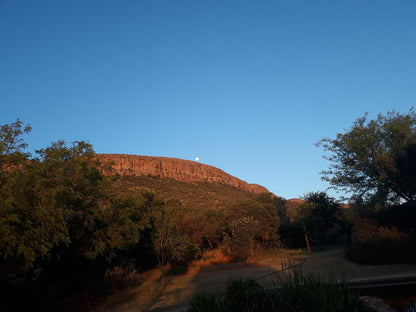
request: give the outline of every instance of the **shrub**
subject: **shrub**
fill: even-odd
[[[258,225],[258,221],[254,220],[253,217],[243,217],[232,220],[230,223],[230,234],[225,234],[224,236],[222,248],[222,253],[233,261],[246,261],[252,253],[255,246],[255,242],[254,235],[255,229]]]
[[[105,282],[109,284],[112,289],[122,289],[134,286],[138,284],[140,280],[140,273],[135,269],[133,265],[130,265],[126,267],[121,266],[117,266],[107,270],[105,274]]]
[[[356,223],[354,227],[350,245],[346,250],[347,257],[353,261],[364,264],[381,264],[404,263],[411,263],[416,261],[415,252],[415,241],[413,237],[406,233],[398,231],[395,227],[385,227],[378,225],[376,221],[372,220],[365,220]]]

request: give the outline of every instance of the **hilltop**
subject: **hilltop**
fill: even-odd
[[[270,193],[265,187],[255,184],[250,184],[227,173],[222,170],[215,167],[188,160],[175,158],[131,155],[123,154],[97,154],[96,157],[100,162],[110,164],[112,169],[103,171],[105,175],[115,176],[119,192],[125,192],[133,190],[144,189],[151,191],[165,198],[178,198],[186,206],[195,206],[210,209],[220,209],[237,202],[246,199],[251,199],[263,193]]]
[[[255,184],[250,184],[226,173],[222,170],[215,167],[188,160],[175,158],[144,156],[121,154],[97,154],[98,159],[102,162],[110,162],[115,174],[122,176],[148,176],[173,179],[178,181],[187,182],[204,182],[217,183],[235,187],[247,191],[257,194],[269,192],[265,187]],[[111,172],[106,172],[106,174],[111,174]]]

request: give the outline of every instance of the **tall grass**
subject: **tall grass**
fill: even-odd
[[[317,275],[310,275],[304,276],[301,271],[295,271],[287,274],[283,274],[276,279],[272,288],[266,289],[253,279],[244,279],[234,280],[229,283],[225,291],[206,294],[202,293],[196,294],[189,302],[189,312],[210,312],[259,311],[278,311],[309,312],[318,311],[337,312],[341,311],[346,312],[359,311],[359,295],[350,289],[346,281],[338,281],[331,275],[326,280]]]

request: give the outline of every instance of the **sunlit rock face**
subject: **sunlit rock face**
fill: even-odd
[[[218,168],[192,161],[174,158],[130,155],[122,154],[95,154],[99,161],[103,163],[110,163],[114,171],[105,171],[105,175],[138,176],[143,175],[174,179],[179,181],[188,182],[206,182],[219,183],[232,186],[258,194],[266,192],[270,192],[265,187],[255,184],[250,184],[226,173]]]

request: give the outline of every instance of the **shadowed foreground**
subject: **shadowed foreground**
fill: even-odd
[[[353,263],[345,259],[343,249],[338,247],[323,251],[314,251],[310,254],[294,255],[287,252],[274,255],[264,255],[254,259],[249,263],[218,264],[210,266],[192,266],[184,275],[170,275],[164,287],[161,282],[160,270],[153,270],[145,273],[143,277],[144,282],[137,287],[113,294],[96,307],[95,311],[115,311],[122,312],[145,311],[184,311],[189,300],[195,292],[206,291],[212,291],[224,289],[228,281],[233,278],[243,277],[249,277],[253,278],[266,287],[272,285],[274,272],[282,271],[282,263],[291,258],[292,263],[301,257],[307,259],[301,268],[304,274],[312,273],[327,276],[332,272],[335,276],[344,277],[357,283],[361,280],[368,280],[398,276],[409,276],[416,275],[416,265],[364,265]]]

